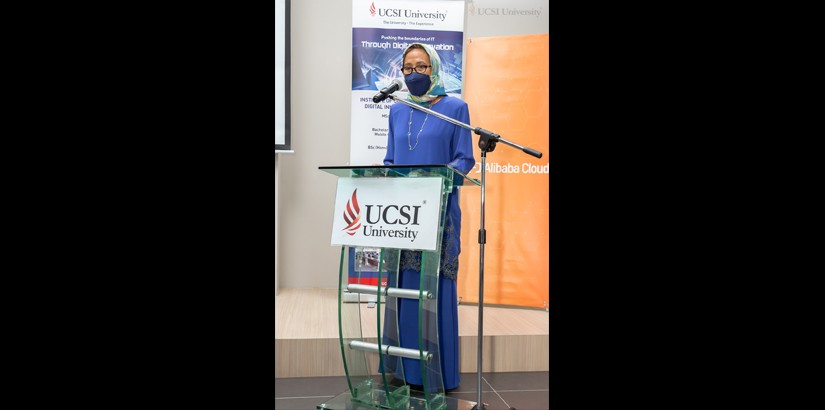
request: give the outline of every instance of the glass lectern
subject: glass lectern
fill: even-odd
[[[432,410],[472,408],[475,403],[446,397],[442,380],[438,341],[438,281],[442,235],[448,194],[457,186],[477,186],[481,183],[446,165],[393,165],[395,166],[327,167],[318,168],[339,177],[332,244],[342,244],[339,271],[338,308],[339,342],[349,390],[322,404],[317,405],[316,409],[421,409]],[[361,303],[344,303],[345,293],[375,295],[376,338],[364,338]],[[421,275],[418,289],[399,288],[399,263],[412,252],[420,252]],[[418,308],[418,323],[399,323],[398,308],[401,299],[416,300]],[[396,192],[416,193],[413,185],[426,182],[437,204],[409,197],[393,202]],[[399,328],[403,326],[415,326],[418,330],[418,349],[400,347]],[[422,384],[413,390],[405,378],[404,359],[418,361]],[[434,245],[398,244],[418,235],[418,228],[432,236]],[[426,206],[432,209],[434,218],[425,219]],[[368,360],[368,355],[377,355],[377,360]],[[345,179],[348,185],[342,190],[342,183]],[[375,199],[379,194],[385,201]],[[389,184],[384,188],[378,182]],[[335,225],[339,218],[341,226]]]

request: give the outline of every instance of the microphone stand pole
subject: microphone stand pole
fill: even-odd
[[[480,211],[481,217],[478,238],[480,259],[479,264],[479,291],[478,314],[477,379],[477,403],[471,410],[485,410],[487,406],[483,404],[481,396],[482,390],[482,363],[483,329],[483,302],[484,280],[484,251],[486,242],[485,213],[486,169],[486,154],[493,151],[497,143],[500,142],[520,150],[527,154],[538,158],[542,158],[542,153],[506,140],[499,135],[479,127],[474,127],[423,107],[390,94],[387,98],[434,116],[471,131],[479,136],[478,146],[481,151],[482,162],[481,167],[481,206]]]

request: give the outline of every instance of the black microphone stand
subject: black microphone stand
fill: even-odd
[[[538,158],[542,158],[542,153],[533,149],[525,147],[503,139],[497,134],[479,127],[474,127],[413,103],[389,94],[387,98],[434,116],[471,131],[479,135],[478,147],[480,148],[482,160],[481,165],[481,206],[480,211],[481,217],[478,238],[480,259],[479,264],[479,287],[478,322],[477,383],[477,403],[471,410],[485,410],[486,406],[482,402],[481,394],[482,390],[482,361],[483,329],[483,301],[484,279],[484,250],[486,242],[485,217],[486,164],[486,154],[494,150],[497,143],[500,142],[520,150],[527,154]]]

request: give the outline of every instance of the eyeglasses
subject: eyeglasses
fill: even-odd
[[[419,73],[424,74],[428,68],[433,67],[430,65],[422,65],[424,64],[415,66],[415,71]],[[405,66],[401,68],[402,72],[406,75],[408,75],[412,73],[413,67],[407,66]]]

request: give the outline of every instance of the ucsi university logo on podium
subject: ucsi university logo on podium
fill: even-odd
[[[380,236],[383,234],[415,240],[418,231],[409,229],[410,224],[416,227],[420,225],[418,221],[421,205],[390,205],[381,204],[377,205],[366,205],[366,221],[373,225],[382,222],[388,226],[395,225],[399,225],[404,226],[404,230],[387,231],[371,229],[370,230],[364,229],[364,235],[370,235],[371,234]],[[356,234],[361,226],[361,209],[358,203],[357,189],[352,192],[351,200],[347,201],[345,210],[343,214],[343,218],[347,225],[343,230],[349,235],[352,236]]]
[[[360,219],[360,212],[361,210],[357,200],[357,189],[353,191],[351,199],[347,202],[345,211],[343,215],[344,220],[348,225],[343,229],[348,235],[353,236],[361,226]]]
[[[336,245],[382,247],[403,249],[436,250],[441,201],[441,178],[339,178],[338,183],[331,244]]]

